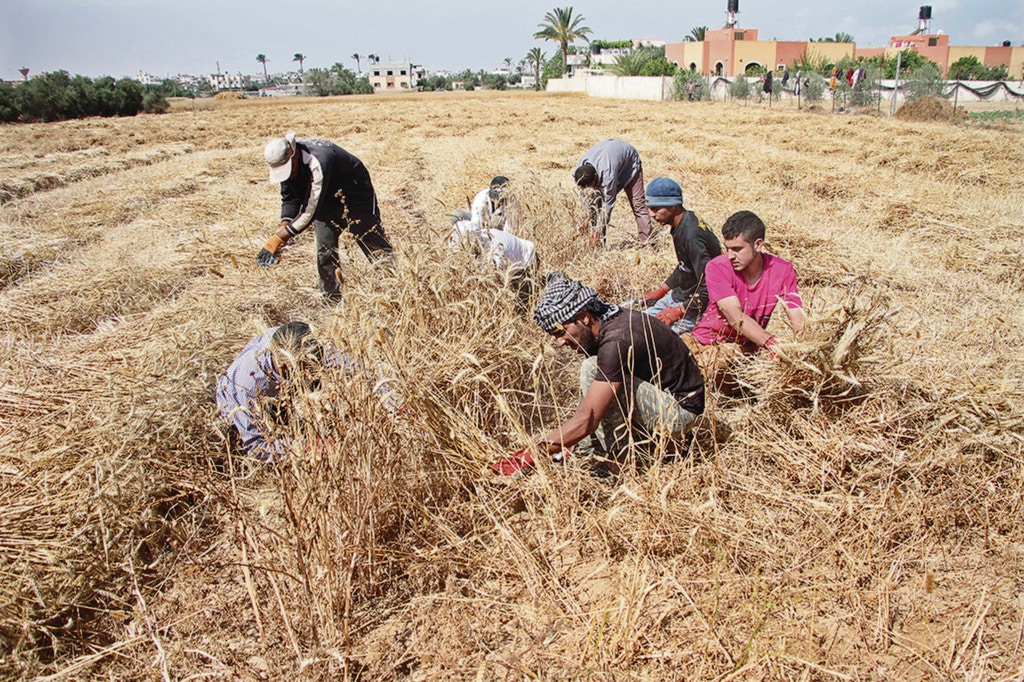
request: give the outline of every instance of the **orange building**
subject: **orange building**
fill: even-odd
[[[912,49],[938,64],[944,74],[952,63],[965,56],[974,56],[986,67],[1007,66],[1010,78],[1024,78],[1024,47],[999,46],[993,47],[950,46],[948,34],[933,34],[924,32],[903,36],[893,36],[888,47],[860,48],[854,43],[787,41],[759,41],[757,29],[733,27],[705,31],[705,41],[692,41],[666,44],[666,58],[676,63],[680,68],[693,70],[703,74],[730,77],[747,73],[754,68],[782,70],[803,57],[811,61],[837,62],[843,58],[868,58],[878,55],[893,57],[901,50]]]

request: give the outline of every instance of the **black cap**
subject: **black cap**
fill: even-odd
[[[490,198],[493,200],[497,200],[501,198],[504,190],[510,182],[508,178],[504,176],[497,176],[492,179],[488,193]]]
[[[577,185],[582,188],[590,187],[595,184],[597,177],[596,168],[588,162],[584,162],[574,171],[574,178]]]

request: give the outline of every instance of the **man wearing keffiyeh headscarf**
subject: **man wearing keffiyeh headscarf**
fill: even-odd
[[[535,322],[553,338],[557,347],[567,346],[587,357],[581,368],[580,382],[582,398],[576,413],[568,420],[538,440],[532,448],[523,449],[495,464],[493,470],[504,475],[517,474],[533,465],[532,451],[560,459],[563,450],[579,443],[578,453],[618,459],[631,443],[664,444],[666,454],[676,453],[704,407],[704,385],[700,371],[680,337],[661,321],[640,311],[625,309],[601,301],[593,289],[555,272],[534,314]]]

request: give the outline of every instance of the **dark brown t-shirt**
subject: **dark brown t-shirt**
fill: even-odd
[[[631,390],[630,377],[652,383],[673,395],[683,408],[700,415],[704,409],[704,383],[699,369],[682,339],[661,321],[640,311],[625,310],[602,322],[598,337],[597,365],[604,381],[622,382],[625,390]]]

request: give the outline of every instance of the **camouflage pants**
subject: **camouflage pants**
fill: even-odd
[[[686,435],[693,427],[696,415],[680,406],[671,394],[649,382],[634,379],[630,386],[624,385],[594,433],[580,441],[575,450],[580,456],[618,458],[632,446],[637,446],[649,453],[653,453],[659,444],[668,441],[678,444],[686,443]],[[597,357],[589,357],[582,364],[580,378],[581,395],[585,395],[598,375]]]

